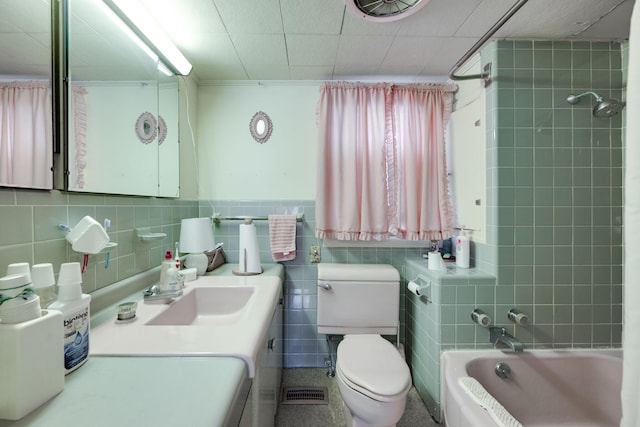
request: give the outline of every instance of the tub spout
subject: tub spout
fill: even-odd
[[[524,348],[523,344],[505,330],[507,329],[503,327],[490,327],[490,342],[497,346],[498,343],[502,343],[510,348],[515,352],[523,352]]]

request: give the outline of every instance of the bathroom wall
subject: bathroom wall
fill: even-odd
[[[84,215],[90,215],[101,223],[108,217],[111,221],[111,227],[108,231],[110,238],[119,245],[110,251],[108,269],[105,254],[90,255],[88,267],[83,276],[83,289],[86,294],[159,265],[165,249],[173,249],[173,244],[179,237],[180,219],[197,215],[198,205],[197,201],[183,201],[175,199],[158,199],[154,198],[80,194],[57,191],[45,191],[0,189],[0,273],[4,272],[8,264],[16,262],[27,262],[31,264],[47,262],[52,262],[56,275],[62,262],[82,262],[82,254],[74,253],[65,238],[65,232],[57,227],[60,223],[73,227]],[[163,241],[143,242],[137,239],[135,232],[136,227],[150,227],[151,231],[167,233],[167,237]]]
[[[596,100],[586,96],[575,107],[566,102],[566,96],[592,90],[607,98],[623,99],[621,44],[612,43],[518,41],[497,41],[483,52],[483,61],[492,61],[496,75],[487,95],[489,124],[487,145],[489,210],[488,215],[488,243],[477,247],[477,264],[497,276],[495,322],[506,323],[505,312],[514,305],[530,315],[533,327],[511,329],[528,347],[617,346],[621,345],[622,301],[622,179],[623,175],[622,114],[609,119],[594,118],[591,112]]]
[[[73,252],[64,237],[66,233],[58,228],[59,223],[73,227],[84,215],[91,215],[101,223],[106,218],[111,219],[111,227],[108,231],[112,241],[117,242],[119,246],[110,251],[109,267],[105,268],[105,254],[90,255],[87,271],[83,275],[83,292],[92,292],[151,268],[160,265],[165,249],[172,249],[179,238],[180,219],[197,216],[198,210],[196,178],[193,167],[189,167],[188,161],[194,159],[188,122],[197,125],[197,85],[190,77],[180,77],[180,98],[181,178],[181,199],[166,199],[142,197],[71,193],[56,190],[52,191],[0,188],[0,276],[5,271],[8,264],[16,262],[42,263],[52,262],[56,275],[62,262],[82,262],[82,255]],[[135,231],[136,227],[150,227],[151,231],[167,233],[167,237],[161,241],[143,243],[136,238]],[[191,113],[187,121],[187,112]]]
[[[200,199],[249,200],[278,200],[315,199],[317,129],[316,120],[316,106],[319,94],[319,82],[228,82],[224,84],[204,83],[199,86],[198,118],[198,158]],[[249,131],[249,123],[254,114],[261,110],[271,118],[273,129],[270,139],[262,144],[255,141]]]
[[[595,100],[585,97],[576,107],[566,103],[566,96],[592,90],[607,98],[623,99],[621,53],[619,44],[575,42],[497,41],[482,51],[482,63],[492,62],[492,84],[486,89],[487,109],[487,244],[473,242],[474,269],[433,282],[431,302],[408,294],[406,334],[414,381],[419,392],[434,416],[439,417],[440,393],[440,352],[447,349],[489,348],[488,331],[470,321],[470,311],[477,306],[488,313],[496,325],[505,326],[528,348],[617,347],[621,345],[622,301],[622,115],[609,119],[595,119],[591,113]],[[531,326],[514,326],[506,317],[507,310],[515,306],[529,315]],[[422,264],[410,260],[407,265],[408,278],[425,274]]]
[[[281,263],[285,266],[286,276],[284,287],[285,303],[284,307],[285,341],[284,347],[285,367],[323,367],[328,353],[325,336],[317,333],[316,315],[317,299],[317,265],[311,263],[309,256],[310,246],[323,244],[314,236],[315,226],[315,200],[283,200],[201,200],[199,216],[210,216],[215,212],[228,216],[240,215],[265,216],[274,213],[291,213],[295,211],[305,214],[303,223],[298,223],[296,241],[296,259]],[[407,258],[420,256],[421,249],[387,248],[333,248],[321,247],[322,262],[353,263],[382,263],[394,265],[402,275],[401,294],[401,339],[404,340],[405,294],[406,282],[404,278]],[[228,263],[238,263],[239,221],[222,221],[214,227],[216,242],[223,242]],[[268,221],[256,221],[261,263],[273,263],[269,247]]]

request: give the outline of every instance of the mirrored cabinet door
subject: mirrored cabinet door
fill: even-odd
[[[177,197],[179,181],[178,126],[178,77],[165,75],[156,59],[151,58],[144,46],[136,42],[124,25],[101,0],[68,0],[68,66],[69,70],[68,103],[68,191],[150,196]]]
[[[47,0],[3,0],[0,5],[0,187],[12,187],[46,189],[53,189],[53,125],[51,77],[51,48],[52,44],[51,21],[51,3]]]

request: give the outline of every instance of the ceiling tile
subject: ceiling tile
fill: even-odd
[[[514,4],[514,0],[483,0],[481,4],[469,15],[464,23],[459,27],[455,33],[456,36],[467,37],[474,37],[478,38],[483,36]]]
[[[245,68],[248,74],[250,80],[290,80],[290,75],[288,65],[253,64],[245,64]]]
[[[233,44],[230,38],[227,34],[218,34],[198,33],[191,41],[190,45],[184,48],[183,52],[188,56],[191,62],[201,64],[221,64],[219,63],[242,66]]]
[[[294,80],[331,80],[333,75],[333,66],[291,66],[290,69],[290,78]]]
[[[422,37],[396,37],[388,50],[383,62],[383,65],[388,68],[394,68],[394,65],[400,64],[403,66],[418,66],[420,70],[424,65],[427,59],[431,57],[436,47],[429,43],[430,39],[426,39]]]
[[[452,36],[475,10],[481,2],[481,0],[431,0],[424,8],[412,15],[401,21],[402,25],[397,35],[412,36]]]
[[[279,0],[213,0],[224,22],[228,32],[233,34],[248,33],[258,34],[263,33],[267,33],[274,34],[283,32],[283,26],[281,17]]]
[[[286,35],[287,50],[289,57],[289,64],[293,66],[326,66],[333,65],[335,60],[338,46],[339,36],[325,35]]]
[[[212,64],[200,64],[194,63],[194,72],[200,81],[201,82],[220,80],[247,80],[248,76],[241,65],[229,64],[225,64],[223,63],[214,65]]]
[[[580,35],[586,39],[597,40],[610,40],[614,39],[621,40],[627,39],[629,34],[630,18],[633,11],[634,5],[633,1],[626,1],[605,17],[598,23],[599,25],[593,26]]]
[[[500,37],[537,38],[542,34],[544,39],[567,39],[580,32],[589,25],[607,14],[613,5],[613,1],[591,0],[572,0],[571,2],[550,0],[529,1],[520,11],[513,16],[496,35]],[[536,16],[535,20],[531,20],[531,16]]]
[[[389,22],[374,22],[368,21],[358,16],[356,16],[347,10],[344,15],[344,21],[342,31],[342,35],[395,35],[402,26],[402,20]]]
[[[241,34],[237,35],[232,35],[231,38],[241,61],[245,64],[287,65],[287,58],[285,42],[283,34],[264,34],[260,35],[252,34]]]
[[[378,66],[382,63],[394,39],[392,36],[345,36],[341,36],[336,61],[336,65],[346,65],[359,63],[360,64]]]
[[[225,33],[226,29],[218,14],[217,10],[212,0],[180,0],[180,7],[175,7],[176,0],[139,0],[158,24],[162,27],[166,34],[176,43],[193,33],[209,32],[212,33]]]
[[[426,39],[425,42],[437,48],[432,51],[432,56],[427,59],[420,75],[427,76],[438,76],[447,75],[450,69],[468,50],[477,40],[474,38],[463,38],[458,37],[454,38],[440,38]]]
[[[340,1],[296,0],[281,0],[280,2],[285,32],[289,34],[332,34],[336,35],[340,34],[345,7],[344,3]]]

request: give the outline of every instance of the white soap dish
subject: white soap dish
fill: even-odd
[[[139,239],[143,241],[150,241],[161,240],[167,237],[166,233],[155,232],[151,232],[149,228],[136,228],[136,233]]]

